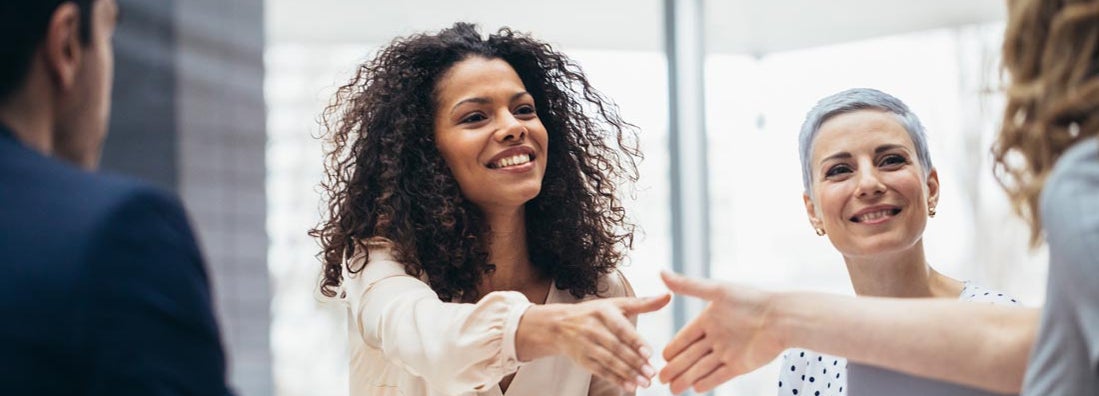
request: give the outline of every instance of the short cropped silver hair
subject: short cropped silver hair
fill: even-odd
[[[808,113],[799,133],[799,147],[805,192],[809,194],[812,181],[811,160],[812,145],[822,124],[830,118],[843,114],[866,109],[887,111],[896,115],[898,121],[908,133],[914,144],[917,156],[926,176],[932,168],[925,130],[917,116],[900,100],[886,93],[874,89],[864,88],[854,88],[837,93],[820,100]]]

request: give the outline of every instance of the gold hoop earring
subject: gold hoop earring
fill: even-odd
[[[824,229],[817,227],[819,228],[815,228],[815,231],[818,236],[824,236],[826,233]]]
[[[937,212],[935,207],[929,207],[928,212],[929,217],[934,218]]]

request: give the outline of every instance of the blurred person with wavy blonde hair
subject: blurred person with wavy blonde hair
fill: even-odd
[[[1046,303],[1043,309],[1038,337],[1027,368],[1024,393],[1037,395],[1092,394],[1099,392],[1099,276],[1099,1],[1016,0],[1009,2],[1010,14],[1003,50],[1003,67],[1011,79],[1002,129],[993,151],[999,179],[1016,209],[1030,224],[1032,245],[1037,246],[1044,237],[1050,252]]]

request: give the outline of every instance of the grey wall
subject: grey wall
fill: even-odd
[[[139,177],[178,192],[178,144],[176,122],[176,60],[175,31],[173,21],[173,1],[145,1],[121,0],[120,4],[123,15],[115,37],[115,75],[110,130],[103,152],[101,168]]]
[[[166,1],[120,0],[123,17],[116,36],[116,70],[111,129],[104,151],[103,168],[144,178],[181,194],[204,250],[212,280],[223,339],[227,348],[231,381],[239,395],[273,395],[270,349],[270,292],[267,263],[265,172],[265,113],[263,97],[263,0],[178,0]]]

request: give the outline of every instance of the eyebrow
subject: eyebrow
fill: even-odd
[[[852,157],[851,153],[845,152],[840,152],[842,153],[837,153],[827,157],[818,162],[820,163],[818,164],[823,164],[831,160],[840,159],[848,159]]]
[[[873,154],[877,155],[889,151],[897,149],[907,151],[907,148],[902,145],[892,144],[886,144],[876,147]],[[819,163],[822,164],[831,160],[840,159],[847,159],[852,158],[852,154],[845,152],[840,152],[827,157],[821,160]]]
[[[452,114],[460,106],[465,103],[487,104],[491,102],[488,98],[482,97],[474,97],[461,100],[454,105],[450,111]],[[526,91],[521,91],[511,96],[508,102],[513,102],[521,97],[527,95],[531,95]]]
[[[902,145],[892,144],[887,144],[880,146],[875,149],[875,154],[880,154],[884,152],[889,151],[896,149],[899,149],[903,151],[907,151],[906,147]]]

